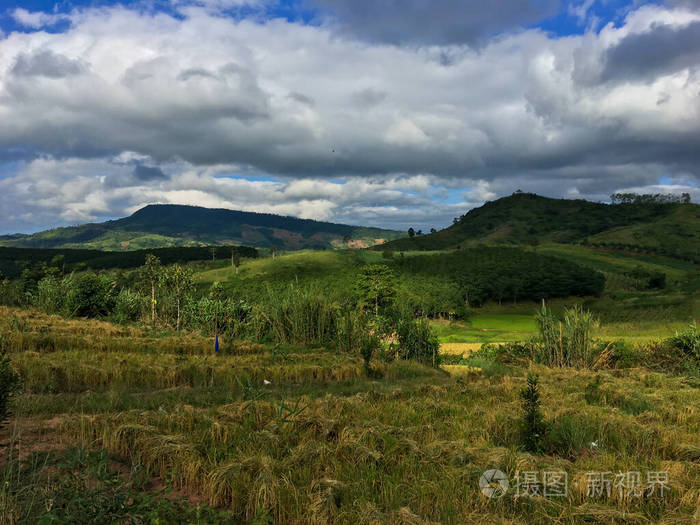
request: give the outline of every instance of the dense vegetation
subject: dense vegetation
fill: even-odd
[[[0,420],[9,415],[0,431],[0,523],[42,523],[351,524],[576,523],[691,523],[696,521],[700,469],[700,335],[697,330],[700,278],[694,262],[647,253],[635,254],[574,244],[544,243],[534,247],[465,246],[444,252],[349,250],[299,252],[262,257],[244,251],[202,252],[203,260],[174,259],[154,250],[137,254],[104,254],[113,261],[138,261],[105,269],[85,269],[94,252],[75,262],[40,251],[16,279],[0,281],[0,317]],[[480,488],[480,475],[491,468],[503,471],[511,486],[490,500]],[[590,489],[591,472],[610,473],[617,484],[600,493]],[[545,493],[555,487],[547,472],[567,480],[567,493],[554,498]],[[667,490],[650,490],[648,479],[666,473]],[[624,488],[615,475],[632,472],[623,482],[637,484]]]
[[[177,205],[151,205],[143,208],[126,218],[101,223],[54,229],[30,235],[16,235],[0,237],[0,245],[33,248],[91,248],[116,251],[157,248],[167,246],[194,246],[224,244],[238,244],[260,247],[284,249],[324,249],[343,246],[352,240],[360,245],[372,246],[378,239],[387,240],[399,238],[402,234],[394,231],[346,225],[268,214]]]
[[[700,252],[700,206],[691,203],[639,198],[622,200],[620,204],[603,204],[582,200],[552,199],[529,193],[516,193],[511,196],[492,201],[472,210],[455,220],[455,224],[435,233],[412,236],[391,242],[380,249],[396,251],[453,249],[472,245],[476,243],[500,244],[535,245],[545,242],[572,243],[585,243],[596,246],[644,251],[668,255],[697,262]]]
[[[259,255],[256,249],[243,246],[204,246],[202,247],[181,247],[159,248],[121,252],[108,252],[96,250],[69,249],[8,248],[0,246],[0,282],[3,276],[10,279],[19,278],[25,270],[33,274],[40,274],[46,271],[46,266],[58,269],[62,274],[77,270],[91,269],[95,270],[136,268],[144,264],[147,253],[158,257],[163,264],[184,263],[195,261],[205,261],[213,259],[230,260],[232,256],[237,257],[254,258]]]
[[[498,301],[539,300],[554,297],[598,295],[604,290],[605,277],[598,272],[561,259],[512,248],[479,248],[439,254],[397,258],[395,264],[402,273],[407,272],[409,281],[417,282],[426,277],[443,277],[451,280],[464,305],[478,306],[489,300]]]

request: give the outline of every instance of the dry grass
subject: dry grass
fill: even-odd
[[[53,437],[64,445],[103,448],[125,461],[142,464],[150,475],[219,507],[231,509],[239,521],[296,524],[561,523],[695,523],[700,516],[700,388],[692,379],[639,369],[600,371],[539,367],[487,378],[478,368],[445,365],[443,374],[414,363],[371,363],[380,379],[366,379],[361,358],[318,350],[292,349],[283,353],[270,348],[255,353],[214,356],[168,349],[128,351],[85,346],[48,352],[16,351],[11,355],[34,405],[59,406],[62,398],[76,399],[75,405],[96,396],[104,400],[101,410],[48,414],[45,419],[28,419],[19,411],[16,427],[36,428],[51,420]],[[571,482],[568,497],[561,499],[507,497],[490,501],[479,492],[478,477],[488,468],[500,468],[514,481],[519,471],[566,471]],[[668,471],[672,490],[665,497],[631,498],[614,494],[597,500],[586,495],[586,473],[593,471],[663,471]],[[520,393],[527,370],[540,374],[544,416],[551,427],[544,455],[532,455],[519,448]],[[71,321],[82,338],[133,340],[150,336],[87,322]],[[140,390],[143,395],[159,396],[159,402],[146,409],[123,398],[119,409],[110,409],[113,389]],[[230,389],[235,395],[225,402],[213,403],[197,394]],[[28,315],[26,323],[34,328],[19,333],[33,333],[48,320]],[[191,402],[159,390],[192,391]],[[273,384],[264,398],[256,395],[266,379]],[[56,322],[56,334],[70,335],[68,326]],[[247,383],[254,393],[240,390]],[[353,385],[345,392],[340,384]]]

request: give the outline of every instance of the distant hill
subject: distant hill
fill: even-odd
[[[120,251],[179,246],[225,245],[231,244],[290,250],[305,249],[322,249],[348,247],[358,248],[371,246],[406,235],[395,231],[330,223],[277,215],[179,205],[149,205],[137,211],[129,217],[101,223],[93,223],[72,227],[57,228],[30,235],[14,235],[0,236],[0,246],[30,248],[76,248]]]
[[[449,227],[435,233],[396,240],[385,245],[380,249],[397,251],[450,249],[478,244],[509,245],[537,244],[548,242],[585,244],[596,246],[659,253],[700,263],[700,206],[694,204],[656,203],[604,204],[582,200],[552,199],[529,193],[516,193],[471,210]]]

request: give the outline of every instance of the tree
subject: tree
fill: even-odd
[[[437,230],[434,228],[430,228],[430,233],[432,234],[436,233]]]
[[[93,318],[106,315],[112,310],[114,302],[114,283],[109,276],[102,274],[97,274],[92,271],[88,271],[77,276],[71,276],[67,287],[65,300],[67,312],[72,316]]]
[[[65,275],[65,255],[61,254],[55,256],[51,259],[50,266],[59,269],[61,273],[61,276]]]
[[[415,235],[415,231],[411,226],[408,230],[408,234],[410,238],[413,238]]]
[[[234,248],[232,248],[231,253],[231,264],[235,269],[235,273],[238,274],[238,270],[240,265],[241,260],[238,251]]]
[[[522,442],[525,449],[534,453],[541,452],[543,447],[543,441],[547,432],[547,425],[542,414],[541,407],[539,384],[539,379],[537,375],[528,374],[526,387],[521,390],[520,395],[522,401],[523,415],[521,422],[521,430]]]
[[[151,322],[155,324],[155,316],[156,296],[155,298],[156,287],[161,278],[162,270],[162,266],[159,258],[151,254],[147,254],[146,257],[145,264],[141,267],[139,271],[141,279],[150,287],[151,297]]]
[[[192,289],[194,285],[194,272],[190,268],[175,264],[166,269],[162,274],[162,282],[171,292],[175,301],[176,307],[176,330],[180,330],[181,314],[181,309],[183,300]]]
[[[274,246],[273,245],[270,249],[271,255],[273,260],[275,257],[275,253],[276,251]]]
[[[365,266],[360,272],[356,286],[358,292],[360,296],[360,303],[365,306],[373,306],[376,316],[378,316],[380,307],[386,306],[391,303],[395,294],[395,281],[393,273],[390,268],[385,265],[380,265],[376,264]]]
[[[347,246],[350,242],[352,239],[350,235],[346,234],[343,238],[343,243]]]

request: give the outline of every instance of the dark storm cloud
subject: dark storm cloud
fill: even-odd
[[[386,92],[370,88],[368,88],[352,93],[352,101],[361,106],[375,106],[386,100],[388,96]]]
[[[133,176],[137,179],[141,181],[145,181],[164,180],[168,178],[166,174],[158,167],[152,167],[138,164],[133,171]]]
[[[652,81],[656,76],[674,72],[687,67],[696,68],[700,67],[700,20],[679,28],[668,25],[655,25],[647,32],[631,34],[622,39],[620,43],[606,51],[604,59],[604,68],[601,74],[601,81],[623,81],[646,80]]]
[[[17,76],[24,77],[31,77],[40,76],[57,79],[80,74],[87,70],[87,66],[78,60],[74,60],[62,55],[57,54],[50,50],[45,50],[30,54],[23,53],[19,55],[12,69],[12,73]]]
[[[349,33],[371,41],[399,44],[403,43],[420,44],[474,44],[485,38],[506,30],[522,27],[556,14],[560,5],[559,0],[526,0],[515,2],[504,0],[481,1],[477,0],[445,0],[438,2],[427,0],[309,0],[309,2],[329,11],[335,15],[342,28]]]
[[[426,2],[357,2],[356,23],[365,20],[378,45],[355,38],[338,38],[338,24],[304,25],[281,20],[264,22],[232,19],[193,9],[181,18],[147,17],[129,9],[95,10],[76,19],[69,33],[12,35],[0,41],[0,149],[28,162],[10,179],[0,174],[0,221],[34,203],[38,213],[50,203],[53,214],[71,223],[92,220],[110,208],[110,216],[120,215],[109,202],[129,203],[129,207],[155,202],[193,203],[215,207],[249,208],[306,217],[388,225],[413,222],[422,215],[429,226],[445,206],[432,188],[446,185],[451,216],[460,215],[467,205],[522,189],[554,195],[603,198],[617,189],[657,185],[660,176],[700,182],[700,73],[694,53],[698,16],[685,10],[649,6],[630,12],[622,24],[561,39],[538,30],[520,30],[480,44],[478,50],[468,46],[413,45],[435,41],[473,42],[494,29],[473,31],[467,26],[481,17],[486,28],[502,27],[509,17],[522,18],[522,8],[497,4],[506,14],[487,15],[492,6],[445,2],[430,11],[447,30],[437,36]],[[690,74],[661,78],[668,70],[689,67]],[[459,202],[454,189],[473,188],[467,201]],[[350,6],[334,0],[317,0],[342,10]],[[50,49],[54,55],[27,54],[27,49]],[[57,54],[67,49],[80,63]],[[394,37],[408,45],[383,45]],[[396,28],[386,21],[394,12]],[[466,9],[472,18],[458,17]],[[237,179],[247,172],[252,180]]]

